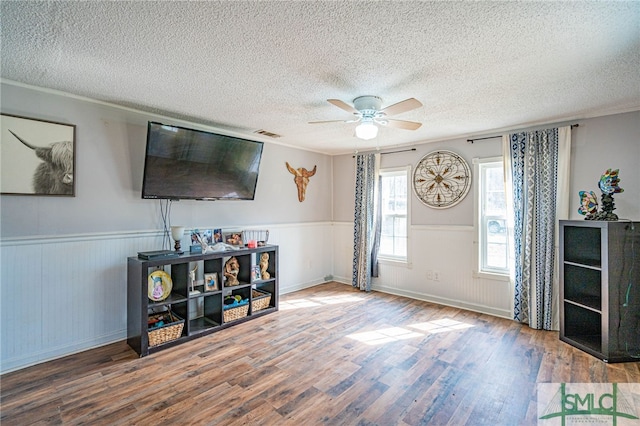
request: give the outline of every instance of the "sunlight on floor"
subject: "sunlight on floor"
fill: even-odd
[[[414,324],[408,326],[414,328],[431,333],[437,333],[458,330],[473,327],[473,325],[445,318],[445,319],[436,320],[423,323]]]
[[[307,299],[295,299],[284,301],[280,301],[279,306],[279,310],[289,310],[303,308],[315,307],[325,305],[331,305],[347,303],[356,303],[366,300],[362,297],[349,295],[336,295],[338,296],[315,297]]]
[[[362,297],[349,295],[337,295],[339,296],[317,297],[311,299],[326,304],[330,304],[351,303],[366,300]]]
[[[290,310],[295,309],[312,307],[321,306],[321,304],[313,302],[308,299],[292,299],[294,300],[282,301],[279,304],[279,310]]]
[[[400,327],[393,327],[378,330],[348,335],[346,337],[350,338],[369,345],[380,345],[396,341],[420,337],[424,337],[426,334],[417,332]],[[407,327],[415,328],[429,334],[456,331],[472,327],[473,325],[446,318],[443,319],[410,325]]]

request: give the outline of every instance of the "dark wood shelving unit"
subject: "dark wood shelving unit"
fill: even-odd
[[[127,310],[127,342],[141,357],[218,331],[231,326],[242,323],[278,310],[278,245],[266,245],[255,248],[242,248],[237,250],[203,254],[184,254],[176,257],[146,260],[135,257],[128,257]],[[153,346],[149,345],[148,317],[156,313],[170,311],[185,321],[181,335],[175,339]],[[190,295],[189,271],[195,264],[206,273],[218,273],[219,290]],[[172,290],[169,296],[161,301],[153,301],[148,296],[148,286],[149,274],[157,270],[163,270],[171,277]],[[228,322],[224,322],[224,296],[240,294],[243,299],[249,299],[249,309],[247,316]],[[230,257],[236,257],[240,266],[238,275],[239,285],[227,286],[223,276],[224,264]],[[260,256],[266,252],[269,256],[267,271],[270,275],[269,279],[251,281],[251,266],[260,264]],[[269,304],[266,308],[253,311],[253,289],[270,294]],[[201,316],[194,314],[190,308],[191,303],[202,303]]]
[[[627,221],[586,221],[560,221],[560,339],[606,362],[619,362],[640,361],[640,223]]]

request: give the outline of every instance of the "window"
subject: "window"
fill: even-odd
[[[381,216],[381,236],[380,243],[379,258],[400,261],[407,261],[408,211],[408,185],[409,167],[398,169],[385,169],[380,171]]]
[[[478,182],[477,187],[478,191],[476,200],[478,251],[477,272],[482,273],[505,275],[509,275],[509,260],[507,226],[507,212],[502,157],[478,160],[474,160]]]

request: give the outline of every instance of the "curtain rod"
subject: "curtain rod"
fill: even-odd
[[[474,142],[475,141],[491,139],[497,138],[501,138],[502,136],[503,135],[499,135],[497,136],[483,137],[481,138],[467,139],[467,142],[473,144]],[[575,127],[579,127],[579,124],[572,124],[570,127],[573,129]]]
[[[395,151],[385,152],[379,153],[382,155],[397,153],[404,152],[412,151],[416,151],[416,148],[410,148],[412,149],[397,150]],[[355,158],[355,155],[353,155],[352,158]]]

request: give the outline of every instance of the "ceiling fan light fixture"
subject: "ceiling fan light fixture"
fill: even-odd
[[[313,121],[308,123],[313,124],[336,122],[350,123],[361,122],[355,129],[355,136],[364,140],[369,140],[377,137],[379,125],[391,128],[396,128],[408,130],[416,130],[421,127],[422,123],[411,121],[392,119],[386,117],[407,112],[423,106],[416,98],[409,98],[387,107],[381,109],[382,99],[376,96],[361,96],[354,99],[352,106],[338,99],[326,99],[329,103],[355,116],[353,120],[337,120]]]
[[[378,132],[378,127],[372,122],[363,122],[356,127],[355,132],[357,137],[364,140],[368,140],[372,139],[376,137]]]

